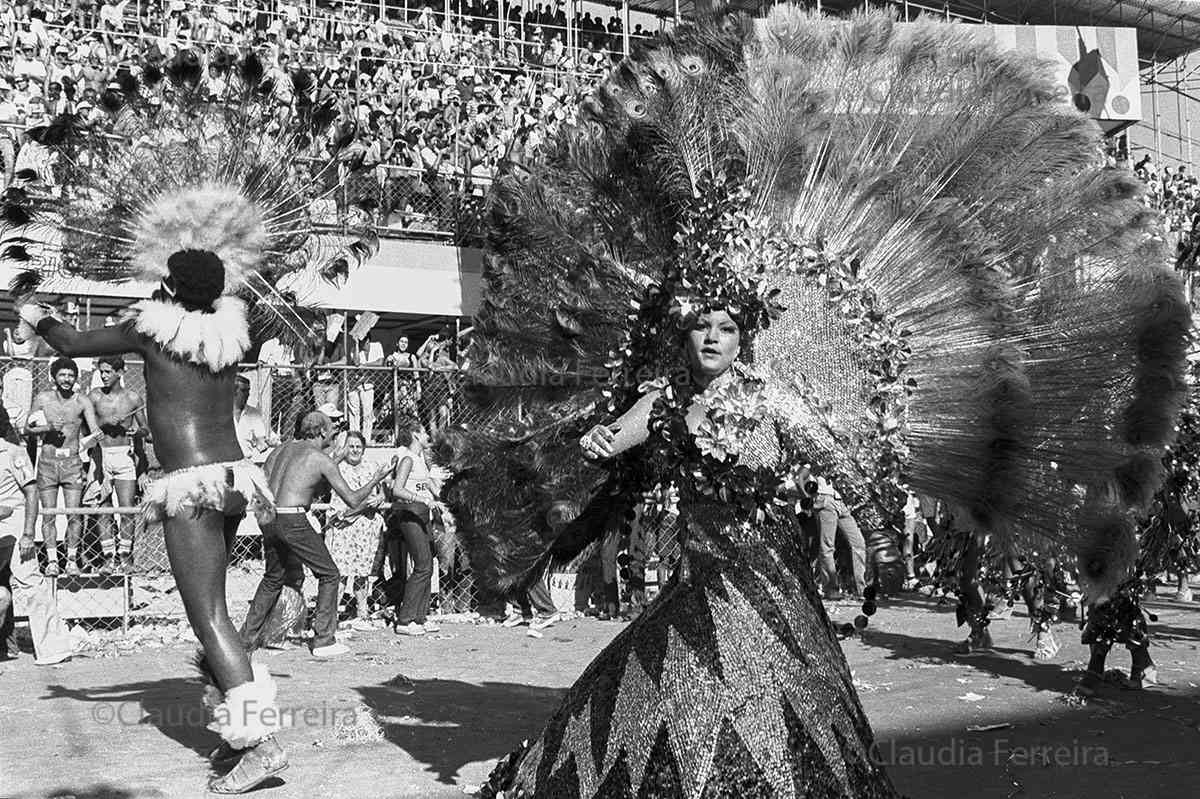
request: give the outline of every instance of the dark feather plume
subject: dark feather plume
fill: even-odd
[[[55,117],[48,125],[38,127],[27,132],[31,139],[46,147],[57,147],[66,144],[69,140],[78,135],[82,125],[79,117],[71,113],[65,113]]]
[[[198,54],[194,51],[189,49],[180,52],[170,60],[165,69],[168,78],[177,88],[192,88],[199,84],[202,74],[202,66]]]
[[[262,62],[255,53],[251,52],[244,57],[239,67],[239,72],[244,86],[249,90],[255,89],[262,82],[265,72]]]
[[[40,272],[29,270],[23,270],[16,273],[10,282],[9,287],[10,294],[13,299],[16,299],[28,296],[37,291],[42,281],[42,276]]]
[[[164,74],[160,66],[154,63],[149,63],[143,69],[141,78],[144,85],[148,88],[154,88],[158,86],[164,78]]]
[[[13,244],[6,247],[0,254],[0,259],[9,259],[21,262],[28,262],[32,259],[27,249],[22,245]]]
[[[137,78],[129,72],[125,71],[117,72],[116,80],[120,87],[122,92],[128,97],[137,94],[139,90],[139,82]]]

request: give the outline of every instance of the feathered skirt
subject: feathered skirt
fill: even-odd
[[[247,460],[209,464],[181,469],[168,473],[150,484],[143,499],[142,511],[147,521],[157,522],[186,513],[194,513],[203,510],[214,510],[227,515],[254,514],[260,523],[270,521],[274,516],[275,501],[266,476],[260,467]]]
[[[791,546],[785,555],[763,544],[747,545],[724,540],[688,548],[678,573],[664,592],[588,666],[537,739],[500,762],[482,793],[489,797],[667,797],[734,796],[890,798],[898,795],[876,759],[872,733],[855,693],[849,669],[805,562]]]

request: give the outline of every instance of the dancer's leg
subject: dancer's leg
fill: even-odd
[[[985,545],[985,535],[973,532],[968,534],[959,568],[959,583],[960,595],[970,629],[969,638],[960,646],[958,651],[963,654],[969,654],[974,651],[990,649],[992,644],[990,635],[987,630],[987,617],[985,607],[986,597],[979,580],[982,555]]]
[[[249,657],[229,616],[225,598],[225,582],[227,563],[224,516],[220,512],[204,510],[197,513],[187,513],[168,519],[164,525],[167,554],[189,622],[201,644],[219,689],[227,693],[230,689],[253,680]]]

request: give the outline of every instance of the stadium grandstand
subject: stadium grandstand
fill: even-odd
[[[345,287],[320,298],[329,308],[378,312],[384,336],[424,336],[452,321],[466,327],[477,297],[482,255],[472,247],[480,207],[501,162],[536,159],[546,138],[574,115],[577,99],[632,46],[709,7],[710,3],[679,0],[626,0],[617,4],[491,0],[275,0],[216,2],[169,0],[0,0],[0,154],[5,180],[41,155],[23,132],[69,111],[119,135],[123,119],[106,100],[120,89],[120,73],[136,74],[148,63],[164,63],[185,49],[199,52],[207,64],[233,60],[253,49],[277,76],[302,67],[315,75],[319,95],[338,99],[345,121],[357,131],[352,155],[371,167],[350,190],[376,198],[373,214],[384,243],[378,257]],[[976,0],[969,2],[886,0],[810,0],[803,4],[839,16],[867,6],[889,6],[901,21],[925,14],[979,26],[980,35],[1059,63],[1069,97],[1112,135],[1112,157],[1137,165],[1150,184],[1152,200],[1174,212],[1172,228],[1187,231],[1200,192],[1188,170],[1193,156],[1192,120],[1200,113],[1189,58],[1200,43],[1200,3],[1163,0]],[[96,324],[124,301],[109,288],[74,284],[55,287],[63,296],[78,296]],[[768,4],[742,1],[732,5],[754,11]]]

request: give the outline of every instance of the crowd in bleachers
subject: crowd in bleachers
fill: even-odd
[[[1150,156],[1146,155],[1134,165],[1135,171],[1146,184],[1148,202],[1164,213],[1170,231],[1191,234],[1200,222],[1200,180],[1184,165],[1157,169]]]
[[[333,0],[263,0],[259,2],[186,2],[182,0],[0,0],[0,158],[10,179],[28,131],[61,112],[73,112],[100,126],[117,124],[117,114],[105,109],[104,94],[121,88],[113,80],[124,70],[135,76],[148,64],[165,64],[181,50],[196,49],[209,64],[256,52],[271,76],[282,77],[301,67],[314,75],[317,95],[337,99],[343,115],[362,133],[355,144],[367,166],[376,166],[381,225],[438,227],[448,194],[482,194],[502,158],[533,158],[555,127],[572,117],[577,96],[624,51],[626,36],[616,15],[605,21],[584,11],[568,26],[564,3],[523,7],[494,0],[454,0],[430,5],[413,0],[364,3]],[[638,26],[628,33],[634,37],[650,35]]]

